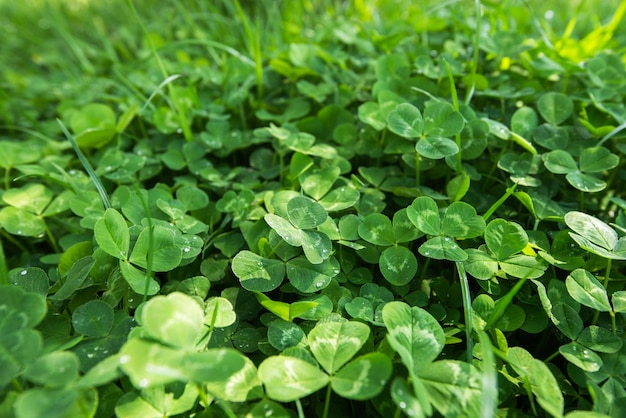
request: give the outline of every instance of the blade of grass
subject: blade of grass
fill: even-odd
[[[6,262],[6,260],[2,243],[2,241],[0,238],[0,286],[5,285],[9,285],[10,283],[8,277],[8,270]]]
[[[79,160],[87,172],[99,193],[105,209],[111,208],[111,205],[107,193],[104,187],[99,178],[93,169],[91,165],[82,152],[74,139],[60,119],[56,119],[60,126],[62,131],[72,146]]]
[[[477,330],[477,332],[481,346],[482,358],[482,366],[481,418],[494,418],[498,404],[498,385],[494,351],[493,346],[487,334],[481,330]]]

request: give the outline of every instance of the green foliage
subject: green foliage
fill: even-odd
[[[106,2],[2,2],[3,30],[0,105],[0,417],[304,417],[494,417],[499,416],[616,417],[625,415],[626,211],[624,159],[626,76],[624,57],[626,4],[617,0],[582,2],[574,8],[564,0],[539,2],[477,1],[474,8],[433,1],[159,2],[113,0]]]

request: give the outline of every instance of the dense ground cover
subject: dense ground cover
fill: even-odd
[[[625,164],[626,31],[621,23],[626,7],[621,1],[443,1],[327,1],[207,2],[201,1],[127,2],[113,0],[89,3],[44,1],[0,2],[5,24],[0,53],[0,355],[0,417],[345,417],[495,417],[623,417],[626,413],[626,350],[624,343],[626,232]]]

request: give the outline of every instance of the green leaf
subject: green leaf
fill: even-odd
[[[267,223],[273,230],[277,232],[286,243],[293,246],[303,246],[303,235],[302,230],[295,227],[287,220],[277,215],[273,214],[267,214],[263,217]]]
[[[282,356],[273,356],[265,359],[260,365],[258,371],[258,376],[265,386],[265,390],[268,397],[279,402],[289,402],[297,400],[317,391],[328,384],[329,379],[327,375],[318,368],[301,359],[292,357]]]
[[[393,245],[396,241],[391,220],[386,216],[380,213],[372,213],[365,217],[358,227],[359,236],[363,239],[375,245],[384,246],[388,246]]]
[[[349,363],[333,376],[332,381],[332,389],[343,398],[357,400],[367,400],[379,395],[392,374],[392,364],[390,359],[384,354],[377,352],[372,352],[357,358]]]
[[[488,224],[485,231],[485,243],[489,249],[499,261],[503,260],[519,252],[525,248],[528,243],[528,236],[522,227],[516,223],[507,221],[503,219],[495,219]]]
[[[220,364],[215,364],[215,355],[216,349],[210,349],[208,353],[200,364],[202,368],[206,363],[214,363],[216,370],[211,371],[207,369],[207,376],[210,372],[210,379],[198,380],[204,382],[209,393],[217,398],[237,402],[244,402],[259,398],[263,395],[262,384],[258,376],[257,368],[251,360],[235,350],[231,349],[219,349],[218,355],[225,352],[227,355],[220,357],[222,362],[229,363],[229,367],[220,367]],[[238,367],[239,363],[243,360],[244,362],[243,366]]]
[[[603,181],[593,176],[582,173],[576,172],[568,173],[566,176],[568,183],[577,189],[586,192],[598,192],[604,190],[606,187],[606,183]]]
[[[15,208],[22,209],[40,216],[53,198],[54,194],[51,190],[40,184],[30,183],[20,188],[13,188],[5,191],[2,195],[2,199],[6,204]]]
[[[332,190],[317,202],[327,211],[330,212],[341,211],[353,207],[357,202],[359,200],[360,194],[358,190],[351,186],[342,186]]]
[[[617,353],[623,346],[623,340],[617,335],[604,328],[594,325],[592,325],[585,328],[580,334],[577,339],[580,344],[596,352],[609,353]]]
[[[24,371],[24,377],[33,382],[50,387],[60,387],[71,383],[77,380],[79,376],[79,360],[75,353],[64,351],[59,351],[45,354],[41,356],[36,360],[28,365]]]
[[[141,323],[149,335],[165,344],[175,347],[186,348],[193,348],[204,331],[203,327],[205,315],[203,309],[194,298],[179,292],[175,292],[165,296],[159,295],[149,300],[140,311]]]
[[[576,269],[567,277],[565,282],[569,294],[578,302],[593,309],[604,312],[611,312],[611,307],[606,290],[598,280],[590,273],[583,269]]]
[[[149,228],[143,229],[139,235],[131,253],[130,260],[134,264],[143,268],[147,268],[147,261],[148,253],[152,253],[152,270],[158,272],[168,271],[172,270],[179,265],[182,259],[183,251],[175,244],[176,232],[173,228],[168,228],[158,225],[154,225],[152,232],[152,242],[150,246],[150,232]]]
[[[394,239],[396,243],[402,243],[409,242],[413,241],[422,236],[422,234],[415,226],[410,220],[408,216],[407,209],[405,208],[398,211],[394,213],[393,218],[393,233]]]
[[[288,261],[286,265],[286,270],[287,276],[291,284],[299,291],[305,293],[312,293],[323,289],[327,287],[332,279],[339,274],[340,270],[339,262],[334,257],[324,261],[319,264],[313,264],[303,257],[297,257]]]
[[[306,258],[313,264],[320,264],[322,263],[331,256],[332,248],[332,242],[326,234],[316,231],[302,231],[302,245]]]
[[[189,380],[202,384],[207,383],[213,383],[222,384],[226,383],[235,384],[239,374],[250,366],[247,365],[248,360],[243,354],[232,348],[211,348],[204,351],[190,353],[186,353],[178,366],[185,374]],[[243,373],[241,377],[246,377]]]
[[[467,272],[476,278],[482,280],[489,280],[497,274],[499,267],[497,260],[490,254],[488,252],[476,249],[468,249],[464,251],[468,254],[468,258],[464,262],[464,266]]]
[[[278,260],[268,259],[260,256],[250,251],[244,250],[237,254],[232,261],[232,269],[235,275],[240,279],[242,287],[251,291],[268,292],[275,289],[282,283],[285,273],[285,264]]]
[[[205,310],[205,317],[204,321],[206,325],[219,328],[227,327],[233,324],[236,320],[236,314],[230,301],[223,297],[211,297],[206,301]]]
[[[467,253],[462,249],[456,243],[452,238],[448,237],[437,236],[430,239],[423,243],[418,249],[420,254],[426,257],[442,260],[457,261],[465,261],[468,257]]]
[[[541,258],[521,254],[517,254],[499,262],[500,267],[505,273],[514,277],[534,279],[542,277],[548,265],[546,261]]]
[[[551,415],[556,418],[562,417],[564,404],[563,395],[556,379],[546,364],[540,360],[534,359],[525,349],[518,347],[510,347],[507,354],[507,359],[517,373],[523,378],[528,379],[533,393],[537,398],[538,403],[547,412]]]
[[[72,321],[75,331],[87,337],[102,337],[108,335],[113,326],[114,318],[114,312],[110,305],[99,300],[92,300],[76,308],[72,315]]]
[[[85,106],[81,109],[73,114],[69,124],[76,135],[80,134],[88,129],[101,128],[114,128],[116,121],[115,113],[113,111],[109,106],[98,103],[92,103]]]
[[[110,208],[105,211],[103,218],[96,222],[94,230],[95,239],[101,249],[110,255],[121,260],[127,260],[130,243],[130,236],[128,226],[123,216],[116,209]]]
[[[572,115],[574,108],[572,99],[564,94],[561,93],[549,92],[540,97],[537,102],[538,110],[541,115],[545,120],[554,125],[558,125],[564,121]]]
[[[289,220],[294,227],[302,229],[312,229],[322,224],[328,217],[326,210],[318,203],[306,197],[301,196],[291,199],[287,204],[287,212]]]
[[[415,373],[437,358],[445,343],[445,335],[443,329],[434,317],[426,311],[418,307],[412,307],[402,302],[393,301],[386,304],[382,312],[383,321],[388,332],[389,343],[400,356],[403,362],[411,373]]]
[[[318,306],[320,304],[315,301],[300,301],[289,304],[284,302],[277,301],[273,301],[263,294],[255,291],[255,296],[261,305],[282,319],[290,321],[297,317],[302,317]]]
[[[587,148],[582,151],[579,159],[581,171],[589,173],[598,173],[615,168],[619,163],[620,160],[618,156],[614,154],[608,149],[604,147],[599,146],[597,147]]]
[[[337,179],[338,179],[341,171],[339,167],[333,165],[321,169],[309,170],[299,177],[300,183],[303,191],[314,199],[318,200],[328,193]],[[298,226],[293,220],[294,225]],[[306,228],[301,226],[300,226],[302,228]]]
[[[428,101],[425,106],[423,120],[423,130],[427,137],[431,136],[436,137],[448,137],[453,136],[461,132],[464,126],[464,118],[460,113],[455,111],[453,106],[447,102],[439,101]]]
[[[410,220],[419,230],[428,235],[439,235],[441,231],[441,227],[438,207],[436,203],[432,198],[426,196],[422,196],[415,199],[407,209],[407,214]]]
[[[133,291],[141,295],[145,293],[148,295],[155,295],[160,289],[160,285],[152,276],[148,277],[147,273],[138,269],[129,263],[122,260],[119,260],[119,265],[122,275]]]
[[[578,171],[578,165],[574,159],[571,154],[566,151],[562,150],[554,150],[542,155],[542,158],[547,169],[551,172],[557,174],[566,174]]]
[[[280,319],[276,319],[268,325],[267,336],[269,343],[277,350],[282,351],[289,347],[297,346],[302,343],[305,338],[305,334],[301,327],[289,321]]]
[[[559,347],[559,352],[569,361],[583,370],[589,372],[597,372],[602,367],[603,363],[602,358],[592,350],[586,348],[575,342],[573,342]]]
[[[616,291],[611,295],[611,299],[613,304],[614,311],[622,313],[626,312],[626,291]]]
[[[476,214],[476,210],[470,205],[464,202],[457,201],[452,203],[445,211],[441,224],[441,233],[448,236],[456,238],[473,238],[484,234],[485,228],[485,220]]]
[[[390,394],[397,407],[407,415],[413,417],[424,417],[432,415],[432,408],[427,399],[423,399],[423,405],[415,396],[412,390],[408,386],[403,378],[399,377],[395,377],[392,382],[390,390]],[[426,397],[425,391],[420,391],[422,397]],[[421,383],[417,383],[422,389]]]
[[[393,285],[397,286],[401,286],[410,282],[416,274],[418,266],[417,260],[414,254],[408,248],[401,246],[393,246],[384,250],[381,254],[379,261],[379,267],[386,280]]]
[[[451,360],[441,360],[433,363],[418,371],[419,381],[426,392],[427,398],[443,416],[450,417],[462,416],[471,417],[480,417],[481,399],[482,391],[480,373],[473,365],[463,362]]]
[[[459,152],[459,148],[455,142],[448,138],[433,136],[428,136],[418,141],[415,147],[418,154],[424,157],[432,159],[441,159],[450,156],[455,155]]]
[[[2,311],[0,318],[0,335],[6,335],[10,333],[33,327],[44,319],[47,309],[45,298],[41,295],[34,293],[25,291],[18,287],[10,285],[8,286],[0,286],[0,311]]]
[[[97,394],[96,390],[92,388],[77,390],[74,388],[34,388],[22,393],[15,402],[14,409],[16,418],[46,417],[47,418],[61,418],[77,416],[94,416],[97,408]]]
[[[116,416],[131,418],[161,418],[165,416],[172,416],[185,413],[193,407],[197,400],[198,394],[196,386],[192,384],[182,385],[176,384],[169,387],[161,386],[142,390],[140,394],[133,392],[127,392],[118,399],[115,408],[115,412]]]
[[[184,368],[181,366],[189,354],[183,351],[136,338],[132,338],[123,345],[120,351],[120,366],[123,372],[128,376],[135,387],[140,389],[150,387],[166,384],[177,381],[186,381],[187,379]]]
[[[316,359],[331,376],[338,370],[356,354],[366,342],[370,334],[369,326],[359,322],[349,321],[351,322],[335,322],[319,323],[308,333],[308,339],[311,351]]]
[[[0,226],[10,233],[15,235],[37,237],[46,232],[46,223],[41,217],[25,210],[12,207],[5,207],[0,212]]]
[[[415,138],[420,137],[423,131],[423,120],[420,111],[414,106],[408,103],[404,103],[398,105],[395,109],[390,112],[387,119],[388,126],[391,131],[405,138]]]
[[[584,325],[582,320],[574,308],[565,303],[557,302],[553,304],[553,305],[550,311],[550,317],[552,321],[556,326],[564,335],[572,340],[576,340],[583,329]]]

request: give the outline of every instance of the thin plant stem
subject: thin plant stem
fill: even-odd
[[[153,225],[148,204],[142,195],[141,191],[135,182],[135,189],[140,201],[146,215],[147,224],[148,232],[148,251],[146,257],[146,277],[143,295],[143,302],[145,303],[147,300],[148,290],[149,292],[150,279],[152,276],[153,256],[154,252],[153,233]]]
[[[448,77],[450,84],[451,93],[453,104],[454,110],[459,113],[459,104],[458,97],[453,75],[449,64],[447,60],[443,59],[444,64],[446,68]],[[458,132],[455,137],[456,142],[458,149],[456,156],[456,169],[457,173],[462,173],[462,163],[461,140],[461,136]]]
[[[513,193],[517,186],[517,182],[512,186],[508,188],[507,187],[505,194],[492,205],[483,216],[483,218],[486,222],[493,214]]]
[[[473,44],[473,51],[471,73],[471,86],[467,90],[465,100],[465,104],[469,104],[473,96],[475,90],[476,78],[479,57],[480,35],[481,9],[481,4],[480,0],[475,0],[474,5],[476,23],[476,27],[474,31]]]
[[[3,243],[2,245],[2,241],[0,238],[0,286],[6,285],[10,284],[8,276],[8,269],[4,252]]]
[[[331,383],[329,382],[326,393],[324,408],[322,418],[327,418],[328,416],[330,403],[330,399],[332,394],[331,387]]]
[[[471,363],[473,358],[473,323],[471,301],[471,297],[467,275],[462,262],[456,261],[456,266],[459,277],[461,287],[465,320],[467,359],[468,363]]]

